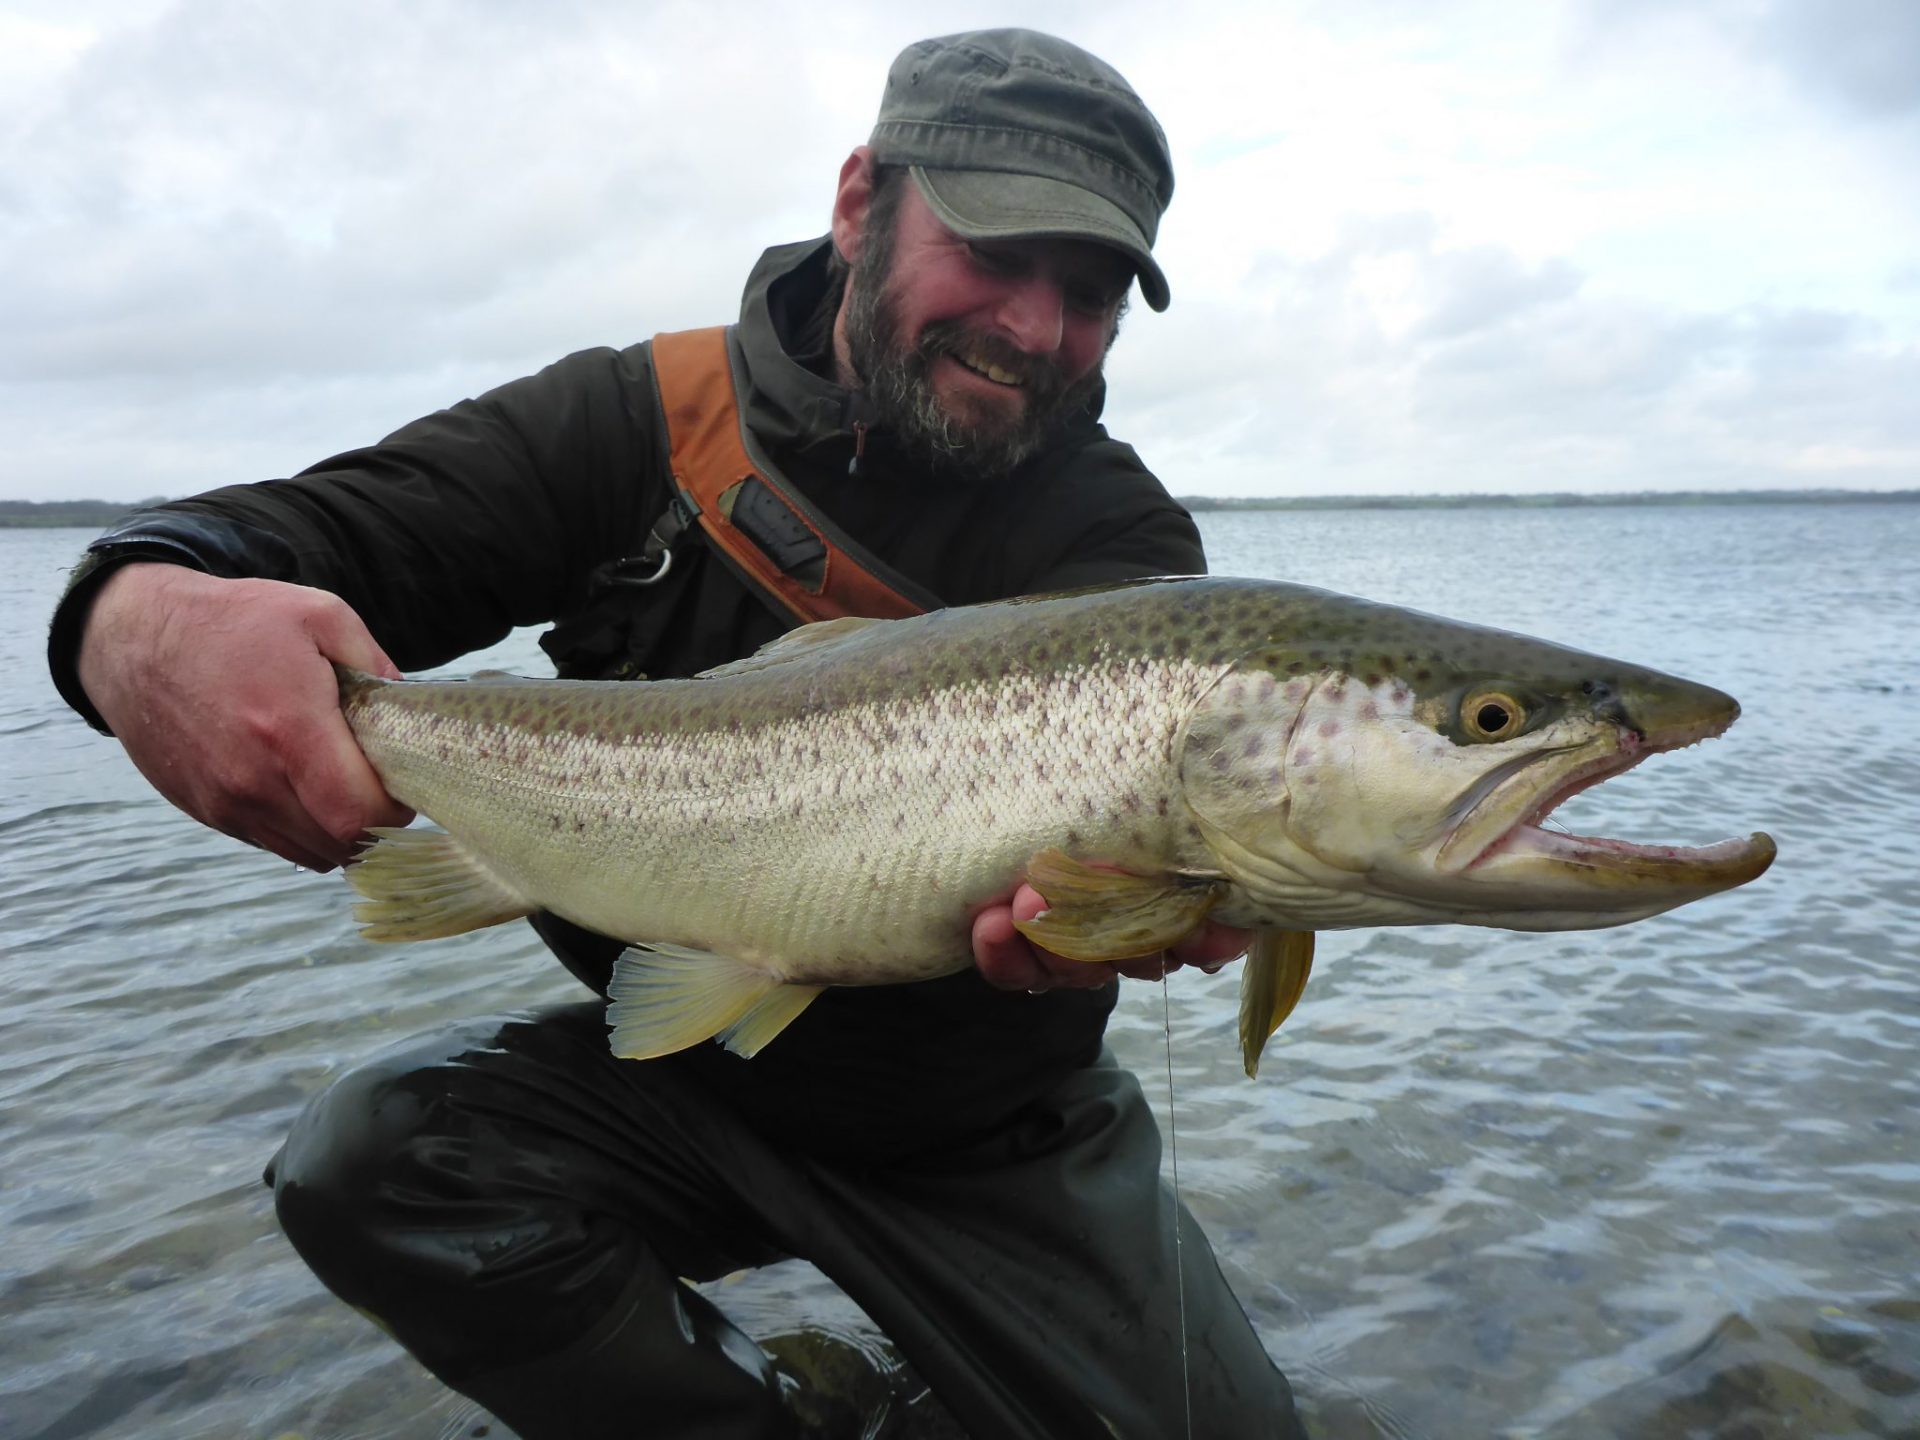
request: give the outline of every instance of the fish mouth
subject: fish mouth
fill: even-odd
[[[1623,907],[1664,895],[1673,903],[1737,886],[1760,876],[1774,860],[1777,846],[1764,832],[1701,846],[1646,844],[1546,827],[1545,821],[1572,797],[1631,769],[1652,756],[1688,747],[1723,734],[1739,711],[1673,725],[1654,735],[1619,726],[1587,743],[1533,752],[1485,776],[1455,807],[1459,817],[1436,857],[1459,878],[1494,884],[1513,884],[1536,890],[1544,903],[1560,903],[1574,891],[1589,899],[1614,891]]]

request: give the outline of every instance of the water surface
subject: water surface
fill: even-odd
[[[1781,844],[1776,868],[1749,889],[1618,931],[1534,937],[1450,927],[1326,935],[1308,994],[1250,1083],[1234,1055],[1235,974],[1176,976],[1169,991],[1181,1186],[1272,1353],[1294,1381],[1316,1437],[1782,1440],[1818,1436],[1920,1437],[1920,792],[1913,757],[1920,734],[1920,505],[1294,512],[1202,516],[1216,571],[1294,579],[1536,634],[1675,671],[1739,695],[1747,714],[1725,739],[1653,762],[1570,803],[1562,817],[1579,831],[1695,844],[1766,828]],[[44,678],[44,622],[84,533],[0,531],[0,864],[0,1147],[0,1437],[405,1437],[470,1434],[486,1423],[314,1281],[278,1234],[258,1172],[307,1097],[390,1041],[449,1021],[581,994],[519,926],[417,947],[373,947],[355,938],[343,887],[198,829],[146,789],[118,749],[67,713]],[[785,1265],[716,1289],[716,1297],[783,1353],[828,1369],[923,1438],[947,1433],[862,1317],[806,1266]],[[1159,988],[1129,985],[1111,1035],[1165,1113],[1167,1063]],[[546,673],[529,633],[467,663]]]

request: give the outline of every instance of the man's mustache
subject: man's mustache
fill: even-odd
[[[972,360],[983,360],[1016,377],[1028,394],[1030,405],[1048,403],[1064,391],[1065,381],[1058,366],[1046,358],[1025,352],[1001,336],[974,329],[959,321],[939,321],[927,325],[915,347],[915,358],[924,370],[943,354],[957,354]]]

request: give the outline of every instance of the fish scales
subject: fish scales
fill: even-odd
[[[796,686],[779,666],[718,680],[600,686],[531,682],[413,687],[352,717],[361,743],[393,795],[455,832],[519,837],[492,850],[489,862],[513,888],[600,932],[723,950],[790,980],[902,979],[902,953],[917,956],[916,975],[940,974],[970,963],[965,921],[979,904],[1012,888],[1034,851],[1065,840],[1124,863],[1162,864],[1178,842],[1173,737],[1207,671],[1194,664],[1094,654],[1059,671],[991,682],[974,673],[947,673],[925,688],[884,687],[846,660]],[[702,693],[718,683],[729,691],[724,709]],[[708,883],[688,884],[689,867]]]
[[[969,607],[896,621],[843,620],[802,628],[753,657],[691,680],[612,684],[477,677],[468,682],[386,682],[342,672],[343,711],[386,788],[447,832],[388,832],[351,874],[373,939],[430,938],[544,909],[634,945],[615,969],[615,1046],[625,1055],[661,1054],[712,1035],[748,1055],[780,1032],[822,986],[924,979],[971,964],[970,918],[1026,876],[1049,906],[1021,929],[1045,947],[1081,959],[1117,959],[1165,947],[1212,917],[1256,931],[1243,988],[1242,1041],[1248,1069],[1305,984],[1315,931],[1376,924],[1457,923],[1554,930],[1625,923],[1755,878],[1773,858],[1767,836],[1693,849],[1592,839],[1539,828],[1555,804],[1654,753],[1718,735],[1739,713],[1731,697],[1688,681],[1537,640],[1280,582],[1184,578]]]

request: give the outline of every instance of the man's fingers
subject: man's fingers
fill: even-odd
[[[1108,966],[1068,960],[1037,948],[1015,929],[1013,922],[1021,909],[1017,897],[1013,904],[1002,903],[987,907],[975,917],[971,934],[977,968],[990,983],[1001,989],[1039,991],[1061,988],[1092,988],[1113,982],[1114,977]]]
[[[389,796],[358,745],[343,717],[336,711],[321,716],[310,728],[312,738],[306,750],[306,763],[288,773],[294,814],[303,822],[295,837],[329,858],[325,868],[348,862],[357,853],[367,832],[375,826],[404,826],[413,819],[413,812]]]
[[[314,592],[317,601],[304,617],[305,626],[317,650],[328,659],[358,670],[387,679],[402,679],[403,674],[374,639],[359,616],[344,602],[322,592]]]

